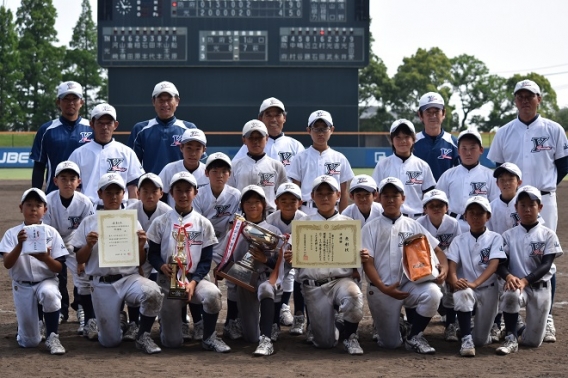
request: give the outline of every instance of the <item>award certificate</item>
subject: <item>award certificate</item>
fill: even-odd
[[[137,229],[138,227],[137,214],[136,210],[105,210],[97,212],[98,232],[98,245],[99,267],[127,267],[139,265],[139,253]]]
[[[27,238],[22,244],[22,248],[21,253],[24,254],[47,253],[47,241],[45,227],[39,224],[34,225],[24,226]]]

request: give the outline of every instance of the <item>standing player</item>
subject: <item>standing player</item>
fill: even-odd
[[[179,147],[181,138],[184,132],[188,129],[197,128],[193,123],[177,119],[174,114],[180,102],[179,92],[173,83],[164,81],[155,85],[152,95],[152,102],[157,116],[153,119],[137,123],[132,129],[127,145],[134,150],[145,171],[159,174],[166,164],[182,159],[182,154]]]

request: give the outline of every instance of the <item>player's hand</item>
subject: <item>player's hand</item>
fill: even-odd
[[[267,258],[264,251],[259,248],[255,246],[251,246],[249,249],[249,251],[255,260],[256,260],[262,263],[266,263],[268,259]]]
[[[40,261],[45,262],[48,257],[50,256],[51,248],[52,247],[48,247],[46,252],[44,253],[35,253],[30,255]]]
[[[370,257],[370,255],[367,249],[362,249],[360,252],[361,263],[363,264],[364,263],[368,261]]]
[[[195,290],[196,285],[197,287],[197,282],[193,280],[188,283],[186,283],[185,288],[186,292],[188,296],[188,302],[191,301],[192,298]]]
[[[514,291],[518,289],[521,289],[521,281],[518,277],[514,276],[510,273],[506,278],[506,282],[504,286],[504,290],[509,291]]]
[[[87,234],[86,239],[87,245],[91,248],[95,247],[94,246],[98,241],[98,233],[93,231],[92,231]]]
[[[398,283],[394,283],[394,284],[387,286],[385,285],[382,291],[383,293],[388,295],[398,300],[402,300],[408,297],[409,293],[398,290],[398,288],[400,284]]]
[[[83,263],[81,264],[77,264],[77,273],[78,275],[82,275],[85,271],[85,264]]]
[[[283,257],[286,262],[291,264],[292,262],[293,257],[293,253],[291,249],[292,248],[288,248],[284,253]]]
[[[438,284],[442,284],[446,280],[448,271],[448,267],[447,266],[443,264],[439,264],[438,266],[439,274],[436,280],[434,281]]]
[[[143,230],[138,230],[137,233],[138,237],[139,245],[140,250],[143,250],[146,244],[147,240],[147,236],[145,231]]]
[[[18,241],[19,242],[17,243],[21,245],[26,239],[27,241],[27,235],[25,229],[21,229],[23,230],[20,230],[17,236]]]
[[[165,275],[170,279],[173,272],[169,264],[163,264],[160,269],[163,274]]]
[[[216,281],[222,281],[224,278],[222,276],[218,275],[219,265],[217,265],[213,270],[213,276],[214,276]]]
[[[456,280],[453,286],[454,290],[458,291],[459,290],[464,290],[468,288],[469,286],[469,285],[468,281],[464,278],[459,278],[461,279]]]

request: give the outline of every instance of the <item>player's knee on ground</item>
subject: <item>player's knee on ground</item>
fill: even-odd
[[[273,286],[267,281],[263,281],[259,286],[258,291],[257,289],[257,294],[259,302],[263,300],[264,299],[273,299],[274,301],[276,291],[274,286]]]
[[[429,282],[422,285],[427,285],[424,290],[419,296],[418,300],[418,304],[416,308],[417,313],[422,316],[430,318],[436,315],[439,305],[440,301],[442,298],[442,293],[440,289],[434,282]]]
[[[521,307],[520,302],[520,293],[518,289],[514,291],[504,291],[500,299],[500,310],[504,312],[511,313],[518,313]]]
[[[61,309],[61,293],[57,290],[43,290],[38,293],[39,302],[43,307],[43,312],[48,313],[57,311]]]
[[[140,313],[145,316],[154,317],[158,315],[162,306],[163,296],[161,292],[160,287],[154,282],[147,279],[143,279],[141,283],[142,298],[140,306]]]
[[[474,291],[470,288],[463,290],[459,290],[453,293],[454,307],[455,311],[464,312],[469,312],[473,311],[474,306],[475,302],[475,298]]]
[[[352,296],[342,298],[340,301],[340,306],[339,310],[343,315],[344,320],[353,323],[358,323],[362,320],[363,314],[363,295],[359,290],[358,294],[354,292]]]

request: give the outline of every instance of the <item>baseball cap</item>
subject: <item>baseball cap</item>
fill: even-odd
[[[351,181],[349,191],[352,192],[356,189],[363,189],[367,191],[372,193],[377,191],[377,185],[375,180],[371,176],[364,174],[355,176]]]
[[[261,197],[265,199],[266,197],[266,195],[264,191],[260,186],[256,185],[249,185],[245,187],[244,187],[241,193],[241,201],[247,192],[254,192],[261,196]]]
[[[285,108],[283,103],[278,99],[273,97],[272,97],[265,99],[260,106],[259,110],[259,114],[263,113],[266,110],[271,107],[276,107],[280,109],[284,112],[285,112]]]
[[[510,173],[519,177],[519,179],[522,179],[522,173],[518,166],[516,164],[509,162],[505,162],[495,169],[493,175],[494,178],[498,178],[504,171],[506,171]]]
[[[163,183],[160,177],[157,175],[153,173],[146,173],[141,176],[140,177],[138,181],[138,189],[140,189],[143,183],[143,182],[148,180],[152,182],[155,186],[161,189],[163,189]]]
[[[285,193],[289,193],[293,195],[298,199],[302,200],[302,195],[301,190],[299,186],[293,183],[282,183],[278,188],[276,194],[276,199],[280,196]]]
[[[57,177],[62,171],[67,170],[72,170],[80,176],[80,169],[78,165],[72,161],[63,161],[57,165],[56,168],[55,173],[55,177]]]
[[[329,128],[330,127],[333,126],[333,121],[330,113],[324,110],[318,110],[311,113],[308,120],[308,127],[312,126],[317,120],[321,120],[325,122]]]
[[[390,129],[390,133],[392,134],[396,131],[399,126],[404,125],[408,126],[411,132],[415,134],[416,133],[415,128],[415,127],[412,122],[406,119],[399,119],[395,121],[394,121],[391,126]]]
[[[525,80],[519,81],[515,86],[513,94],[516,94],[518,91],[523,90],[527,90],[537,95],[540,95],[541,91],[540,92],[540,87],[533,81],[527,79]]]
[[[542,203],[542,196],[540,190],[532,186],[528,185],[527,185],[520,188],[519,189],[516,196],[515,201],[515,205],[518,201],[518,198],[520,194],[524,193],[528,194],[531,200],[537,200]]]
[[[486,197],[480,196],[474,196],[469,198],[466,202],[465,211],[467,211],[467,209],[470,205],[475,204],[479,204],[486,212],[491,213],[491,207],[489,201]]]
[[[232,164],[230,159],[226,154],[219,152],[209,155],[206,161],[205,168],[207,169],[209,165],[213,162],[217,160],[220,160],[228,164],[230,168],[232,168]]]
[[[381,193],[386,185],[391,185],[395,186],[398,191],[402,193],[404,193],[404,186],[401,180],[395,177],[388,177],[384,179],[379,183],[379,193]]]
[[[35,193],[40,197],[41,201],[47,204],[47,199],[45,194],[41,189],[35,188],[30,188],[24,192],[21,199],[21,202],[22,204],[31,193]]]
[[[179,97],[179,93],[176,87],[173,83],[167,81],[163,81],[157,84],[156,84],[152,93],[152,97],[154,97],[158,96],[162,93],[167,93],[174,97],[177,96]]]
[[[78,83],[74,81],[68,81],[60,84],[57,89],[57,97],[60,99],[64,97],[69,94],[73,94],[82,99],[83,97],[83,90],[82,86]]]
[[[421,97],[419,101],[419,111],[423,111],[433,107],[440,109],[444,109],[445,105],[444,100],[441,95],[435,92],[428,92]]]
[[[98,183],[98,190],[102,190],[106,189],[109,185],[114,184],[118,185],[123,189],[127,188],[123,179],[119,174],[113,173],[107,173],[103,175],[102,175]]]
[[[170,187],[172,187],[176,182],[181,181],[185,181],[189,183],[196,188],[197,188],[197,183],[196,179],[192,173],[185,171],[175,173],[170,181]]]
[[[480,145],[483,145],[482,138],[480,134],[477,130],[473,129],[467,129],[460,132],[457,139],[459,144],[460,139],[465,136],[468,135],[470,135],[474,137],[479,141]]]
[[[434,200],[438,200],[443,202],[447,205],[449,205],[449,201],[445,192],[440,190],[435,189],[425,193],[424,192],[422,203],[425,207],[427,203]]]
[[[191,141],[197,141],[203,145],[206,146],[207,144],[207,140],[205,135],[203,131],[199,129],[191,128],[193,129],[189,129],[184,132],[180,141],[181,145]]]
[[[313,181],[312,186],[312,192],[316,190],[321,184],[328,184],[332,189],[336,191],[340,191],[340,188],[338,183],[336,179],[331,176],[326,175],[323,175],[319,176]]]
[[[101,116],[106,115],[110,115],[116,121],[117,117],[116,111],[114,107],[106,103],[102,103],[94,107],[91,112],[91,119],[96,118],[94,119],[99,119]]]
[[[250,120],[244,125],[242,133],[243,137],[249,137],[252,132],[257,131],[265,136],[269,135],[266,127],[264,123],[258,120]]]

